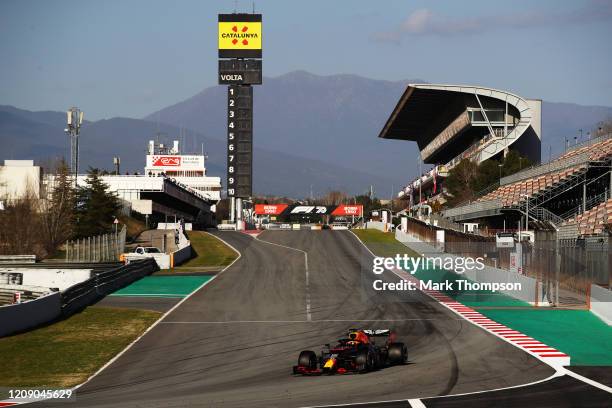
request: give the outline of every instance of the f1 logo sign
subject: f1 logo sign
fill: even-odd
[[[324,214],[327,212],[327,208],[324,206],[297,206],[291,210],[292,215],[293,214],[309,214],[313,213],[318,214]]]

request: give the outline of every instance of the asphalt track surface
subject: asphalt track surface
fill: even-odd
[[[371,271],[371,256],[349,231],[266,231],[256,238],[237,232],[221,232],[216,234],[240,251],[241,259],[181,304],[113,363],[76,391],[77,399],[71,406],[104,407],[173,407],[194,406],[235,407],[308,406],[396,400],[417,398],[495,389],[538,381],[553,374],[553,370],[533,357],[462,319],[420,293],[401,295],[389,292],[375,293],[369,289],[375,276]],[[301,350],[310,349],[319,352],[321,345],[343,336],[350,327],[394,328],[408,347],[410,363],[365,374],[305,377],[292,375],[290,370]],[[263,240],[300,249],[308,255],[308,270],[303,252],[267,243]],[[398,281],[394,275],[388,275],[387,281]]]

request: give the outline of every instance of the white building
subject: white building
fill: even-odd
[[[33,160],[4,160],[4,166],[0,166],[0,200],[11,200],[24,198],[28,192],[35,198],[39,198],[40,194],[40,189],[42,177],[42,171],[39,166],[35,166]]]
[[[198,154],[188,155],[182,154],[179,148],[179,141],[175,140],[171,148],[162,144],[157,144],[151,139],[148,148],[148,154],[146,158],[145,176],[159,176],[163,174],[173,179],[177,182],[197,191],[202,195],[215,202],[219,201],[221,197],[221,178],[208,176],[206,174],[205,160],[206,156],[203,154]]]

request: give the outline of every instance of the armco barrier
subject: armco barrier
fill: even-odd
[[[61,316],[67,316],[93,303],[100,298],[125,286],[140,278],[150,274],[158,269],[156,262],[151,258],[136,261],[129,264],[102,271],[94,271],[91,278],[70,287],[60,292],[54,292],[36,299],[17,304],[0,307],[0,337],[17,332],[30,329],[53,320]]]
[[[62,302],[62,314],[67,315],[72,313],[89,305],[98,299],[137,280],[159,269],[154,259],[148,258],[141,260],[135,261],[123,266],[105,271],[95,273],[90,279],[73,286],[61,292]]]
[[[54,292],[34,300],[29,301],[18,304],[9,305],[0,307],[0,337],[27,330],[57,318],[61,312],[61,297],[60,292]]]

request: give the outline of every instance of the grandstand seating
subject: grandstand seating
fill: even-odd
[[[587,168],[586,164],[584,164],[549,173],[508,184],[500,187],[480,198],[477,201],[501,200],[503,206],[511,206],[516,205],[523,199],[521,195],[525,195],[533,196],[549,188],[558,183],[563,182],[569,177]],[[590,161],[599,161],[612,156],[612,138],[606,138],[605,140],[571,150],[565,153],[550,163],[555,163],[567,161],[576,156],[583,154],[587,154]]]
[[[522,195],[532,196],[556,184],[565,180],[569,177],[585,169],[587,166],[577,166],[562,171],[546,174],[539,177],[525,180],[502,186],[480,198],[477,201],[501,200],[503,206],[508,206],[517,205],[523,199]]]
[[[560,156],[554,161],[559,161],[573,157],[586,152],[589,152],[589,159],[592,161],[597,161],[612,155],[612,137],[601,142],[571,150]]]
[[[578,216],[567,221],[563,225],[577,224],[578,228],[579,234],[583,236],[588,235],[597,235],[602,233],[607,228],[612,230],[612,199],[609,199],[602,203]]]

